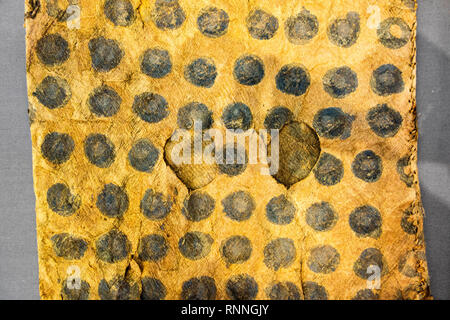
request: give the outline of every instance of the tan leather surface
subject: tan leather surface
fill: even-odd
[[[152,298],[179,299],[190,297],[217,299],[242,298],[306,298],[351,299],[357,296],[385,299],[430,299],[422,224],[423,218],[417,175],[417,134],[415,108],[415,41],[416,17],[410,1],[273,1],[215,0],[41,1],[38,7],[35,1],[26,1],[27,67],[38,233],[40,288],[41,299],[82,298]],[[184,167],[177,171],[165,156],[166,144],[179,125],[179,110],[191,102],[203,103],[212,112],[213,128],[225,132],[224,110],[232,103],[240,102],[248,106],[252,114],[251,129],[261,130],[272,107],[284,106],[292,112],[292,121],[312,128],[320,141],[321,158],[305,165],[307,176],[297,172],[292,179],[289,156],[304,148],[312,158],[317,150],[312,137],[301,143],[290,140],[295,133],[281,132],[281,163],[284,169],[277,178],[261,174],[262,164],[249,164],[241,174],[230,176],[214,166]],[[235,62],[244,55],[255,55],[264,65],[264,76],[254,85],[241,84],[234,71]],[[144,73],[141,67],[144,52],[152,47],[168,51],[171,63],[170,71],[161,77],[153,77]],[[197,86],[187,74],[187,66],[196,59],[206,57],[214,63],[217,74],[212,84]],[[154,165],[141,172],[130,161],[130,150],[141,139],[147,139],[158,151]],[[136,101],[145,92],[163,97],[167,107],[151,121],[143,119]],[[301,66],[309,75],[308,88],[290,91],[279,84],[293,73],[282,73],[285,66]],[[108,115],[94,112],[90,99],[100,86],[108,86],[111,99],[120,99],[117,109],[109,102]],[[231,218],[225,207],[227,196],[240,190],[249,195],[238,203],[252,214],[241,221]],[[228,21],[225,30],[211,27],[209,19],[201,25],[197,19],[209,7],[216,7],[226,12],[219,22]],[[376,261],[381,262],[381,287],[367,292],[366,269]],[[169,209],[162,217],[147,217],[141,203],[146,195]],[[98,156],[93,161],[85,154],[105,149],[86,151],[89,137],[113,151],[107,160]],[[102,192],[107,188],[121,201],[116,212],[109,215],[102,208]],[[107,252],[101,248],[108,233],[123,241],[124,254]],[[108,64],[95,65],[95,50],[107,43],[106,53],[115,57]],[[192,251],[192,239],[183,238],[188,232],[203,245],[195,258],[182,253],[185,244]],[[69,2],[80,9],[80,28],[72,28],[73,17],[64,16]],[[334,132],[319,120],[321,112],[335,115],[340,122]],[[66,278],[73,279],[74,269],[82,280],[80,289],[67,288]],[[191,219],[197,205],[210,208],[205,218]],[[284,217],[273,218],[272,207],[283,208]],[[334,68],[339,68],[343,78],[332,78]],[[324,224],[313,228],[315,214]],[[342,37],[342,32],[354,33],[354,37]],[[257,9],[269,16],[254,16]],[[330,160],[340,165],[327,167]]]

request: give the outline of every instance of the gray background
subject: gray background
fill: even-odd
[[[28,124],[25,61],[25,31],[23,27],[23,0],[0,0],[0,44],[0,205],[0,299],[39,299],[38,286],[38,269],[35,226],[34,196],[32,174],[31,141]],[[418,21],[418,89],[417,94],[420,138],[419,143],[419,171],[424,204],[426,212],[425,231],[432,293],[436,299],[450,299],[450,159],[449,139],[450,135],[450,0],[432,0],[419,2]]]

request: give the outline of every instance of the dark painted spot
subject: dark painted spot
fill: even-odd
[[[226,292],[229,298],[233,300],[254,300],[258,292],[258,285],[254,278],[246,274],[240,274],[231,277],[226,283]]]
[[[319,23],[317,17],[309,12],[309,11],[304,9],[296,15],[289,17],[285,23],[285,32],[286,36],[291,43],[296,44],[304,44],[316,36],[318,32],[319,28]]]
[[[233,220],[238,221],[244,221],[249,219],[256,207],[255,202],[253,198],[250,193],[243,191],[238,191],[228,195],[227,197],[222,200],[223,210],[226,214],[226,216]]]
[[[69,7],[63,5],[61,9],[58,0],[45,0],[46,4],[46,11],[49,16],[55,18],[59,22],[65,22],[69,19],[68,18],[72,16],[73,12],[70,10],[66,10],[70,8]],[[27,1],[36,9],[33,11],[35,16],[36,15],[37,15],[41,8],[39,0],[36,0],[32,1]],[[70,0],[65,2],[69,4],[75,4],[75,0]]]
[[[225,174],[229,176],[236,176],[242,174],[246,170],[248,162],[248,158],[247,153],[244,147],[239,145],[228,145],[223,148],[222,154],[216,154],[216,159],[220,172]]]
[[[377,30],[377,34],[380,42],[386,47],[392,49],[398,49],[406,45],[410,39],[411,34],[411,30],[404,20],[400,18],[396,17],[391,17],[381,22]],[[393,26],[397,26],[401,31],[401,37],[394,36],[391,31]]]
[[[329,40],[334,44],[340,47],[348,48],[355,44],[359,36],[360,32],[360,17],[358,13],[354,12],[349,12],[345,18],[339,18],[333,21],[329,26],[327,32]]]
[[[163,236],[156,234],[152,234],[144,237],[139,241],[139,246],[138,250],[139,254],[139,259],[146,261],[150,261],[155,262],[160,260],[164,258],[167,254],[169,247],[167,241]]]
[[[328,294],[325,288],[315,282],[309,281],[308,281],[303,284],[303,289],[304,299],[307,300],[328,300]]]
[[[172,64],[171,57],[168,51],[164,49],[160,48],[152,48],[144,52],[140,59],[141,63],[140,67],[142,72],[150,77],[159,79],[164,77],[170,73],[172,69]]]
[[[147,277],[143,277],[141,281],[142,286],[141,299],[144,300],[163,300],[166,296],[167,292],[166,288],[162,282],[159,279]]]
[[[209,194],[201,192],[193,192],[184,202],[184,206],[182,210],[183,215],[190,221],[198,222],[207,218],[211,215],[214,210],[215,206],[215,201]]]
[[[278,19],[274,16],[260,9],[256,9],[251,11],[249,15],[246,19],[246,25],[249,32],[252,37],[259,40],[266,40],[270,39],[274,36],[278,29],[279,25]]]
[[[200,277],[192,278],[189,280],[184,282],[182,286],[182,290],[181,297],[182,300],[214,300],[216,297],[216,293],[217,291],[214,279],[210,277],[206,276],[202,276]]]
[[[298,182],[306,178],[311,172],[319,158],[321,150],[319,139],[315,131],[303,122],[292,122],[283,127],[279,134],[279,162],[278,171],[273,176],[277,181],[283,184],[288,188]]]
[[[298,288],[294,283],[287,281],[285,282],[279,282],[267,288],[266,291],[267,296],[272,300],[300,300],[301,296]]]
[[[381,104],[369,110],[366,119],[369,125],[373,132],[379,136],[384,138],[391,137],[395,136],[399,130],[402,124],[403,120],[401,114],[397,111],[391,108],[386,104]]]
[[[41,146],[41,152],[43,157],[54,164],[62,164],[68,161],[73,151],[75,146],[74,141],[70,135],[63,133],[53,132],[46,135],[43,142]]]
[[[380,212],[375,208],[368,205],[364,205],[353,210],[349,217],[349,224],[351,228],[358,236],[363,237],[379,237],[380,233],[381,233],[382,219]]]
[[[416,235],[418,231],[418,227],[415,223],[414,217],[414,213],[412,212],[412,208],[409,208],[403,212],[403,215],[401,221],[401,226],[404,232],[411,235]]]
[[[184,76],[186,80],[196,86],[210,88],[214,85],[215,80],[218,74],[216,67],[213,60],[209,58],[198,58],[185,67],[184,72]]]
[[[70,51],[68,43],[61,35],[57,34],[48,34],[39,39],[36,46],[36,52],[38,57],[42,63],[49,66],[53,66],[61,64],[68,60],[70,55]]]
[[[360,289],[352,299],[353,300],[378,300],[379,298],[378,294],[374,293],[372,290],[368,289],[362,289],[361,291]]]
[[[132,109],[134,113],[138,115],[143,121],[150,123],[157,123],[163,120],[169,115],[168,104],[165,98],[158,94],[146,92],[135,97]]]
[[[413,251],[411,250],[402,255],[399,260],[398,269],[400,273],[409,278],[412,278],[420,276],[420,273],[417,266],[424,264],[423,263],[426,258],[425,253],[421,251]]]
[[[315,116],[313,122],[313,126],[319,136],[330,139],[340,138],[344,140],[351,136],[352,124],[355,118],[352,116],[343,112],[340,108],[330,107],[332,108],[321,109]]]
[[[363,251],[357,260],[354,264],[353,269],[356,275],[363,279],[368,279],[374,272],[367,269],[372,266],[379,267],[382,275],[385,273],[384,258],[380,251],[375,248],[368,248]]]
[[[337,214],[328,202],[318,202],[320,203],[315,203],[308,208],[306,212],[306,221],[308,225],[317,231],[327,231],[333,228],[337,222],[338,216]]]
[[[128,155],[128,160],[131,166],[136,170],[143,172],[151,173],[153,170],[159,158],[160,151],[152,144],[152,142],[147,139],[141,139],[136,142],[132,147]]]
[[[214,242],[213,238],[209,235],[205,233],[195,231],[193,232],[187,232],[184,236],[180,238],[178,245],[179,249],[183,256],[189,259],[193,260],[197,260],[201,259],[205,257],[209,254],[211,247],[212,243]]]
[[[155,24],[159,29],[166,30],[172,30],[181,27],[186,18],[185,14],[183,10],[179,4],[178,0],[156,0],[154,8],[152,11],[152,19]]]
[[[104,13],[108,19],[112,22],[117,26],[130,26],[134,22],[135,18],[135,14],[134,9],[132,3],[128,0],[107,0],[104,5]]]
[[[239,83],[243,85],[252,86],[257,84],[261,82],[265,74],[265,70],[263,61],[258,57],[254,55],[245,55],[237,59],[235,63],[233,73],[234,77]]]
[[[328,274],[334,272],[337,268],[340,262],[340,255],[336,249],[328,245],[318,246],[312,249],[311,249],[309,258],[308,259],[307,264],[310,270],[316,273]]]
[[[247,237],[241,236],[232,236],[225,240],[221,245],[220,250],[223,258],[227,264],[227,265],[232,264],[242,264],[250,258],[252,251],[252,246],[250,241]]]
[[[90,163],[95,165],[100,168],[107,168],[111,166],[115,159],[115,147],[113,143],[105,135],[101,134],[90,134],[84,142],[84,152]]]
[[[400,177],[400,180],[404,182],[408,188],[412,187],[412,186],[414,182],[414,177],[412,173],[407,174],[405,171],[406,168],[410,166],[411,160],[410,162],[410,157],[411,156],[407,155],[398,160],[397,165],[397,171]]]
[[[335,185],[339,183],[343,177],[344,173],[343,162],[339,159],[328,153],[323,153],[320,158],[314,170],[314,174],[317,181],[322,185],[327,186],[331,186]]]
[[[421,284],[417,282],[415,283],[394,291],[394,295],[393,300],[417,300],[418,298],[418,294],[420,294],[421,290]]]
[[[371,183],[378,181],[382,175],[383,167],[381,158],[371,150],[365,150],[357,155],[354,160],[352,164],[352,171],[355,176],[360,179],[366,182]]]
[[[52,211],[62,216],[69,216],[75,213],[79,208],[81,204],[81,199],[77,196],[72,194],[69,188],[65,184],[57,183],[50,187],[47,192],[47,201],[48,205]]]
[[[101,280],[99,284],[98,291],[101,300],[138,300],[140,296],[140,289],[138,283],[119,277],[109,281],[109,282],[104,279]]]
[[[122,99],[116,91],[112,88],[105,85],[103,85],[93,90],[93,91],[90,95],[88,101],[89,108],[92,113],[99,117],[110,117],[114,115],[119,111],[122,101]]]
[[[270,110],[264,121],[264,127],[268,130],[274,129],[275,130],[281,130],[283,126],[289,123],[293,120],[294,116],[291,110],[285,107],[281,106],[277,107],[275,107]]]
[[[67,104],[71,97],[71,91],[69,85],[66,80],[58,77],[48,76],[38,85],[33,95],[37,98],[41,104],[50,109],[54,109],[63,107]]]
[[[293,262],[295,260],[296,254],[295,246],[293,240],[286,238],[279,238],[272,241],[264,247],[264,262],[267,267],[276,271],[281,268],[286,268],[290,266]]]
[[[65,258],[67,260],[76,260],[81,259],[84,255],[87,248],[87,243],[84,239],[65,233],[56,234],[51,237],[53,248],[54,253],[59,257]]]
[[[83,280],[73,278],[64,281],[62,285],[61,294],[62,300],[89,300],[90,288],[89,283]]]
[[[300,96],[304,94],[310,86],[311,80],[310,75],[306,68],[298,64],[290,64],[283,66],[276,76],[276,88],[284,93],[296,96]]]
[[[109,232],[101,236],[96,242],[96,253],[98,258],[104,262],[111,263],[115,263],[124,260],[128,255],[131,249],[131,244],[125,234],[118,230],[113,229]]]
[[[405,5],[406,6],[411,9],[414,9],[416,5],[416,1],[414,0],[402,0],[402,1]]]
[[[328,94],[334,98],[341,99],[356,91],[358,84],[358,79],[357,75],[353,70],[346,66],[342,66],[344,67],[335,68],[328,71],[323,78],[323,88]]]
[[[294,205],[284,196],[286,195],[281,195],[277,197],[273,197],[266,206],[266,216],[269,221],[275,224],[282,225],[290,224],[293,220],[295,216],[296,209]]]
[[[228,105],[223,112],[222,116],[222,120],[226,128],[230,130],[248,130],[251,126],[253,121],[253,117],[250,108],[246,105],[242,103],[239,102]]]
[[[103,37],[101,37],[90,40],[88,45],[92,62],[92,66],[95,71],[102,72],[106,72],[110,71],[115,68],[119,65],[124,55],[124,51],[120,48],[118,40],[107,39]]]
[[[202,34],[208,37],[212,38],[216,38],[226,34],[229,24],[229,17],[227,13],[223,10],[215,7],[207,7],[202,10],[197,20],[197,25]]]
[[[184,129],[189,130],[194,128],[194,122],[201,124],[201,128],[204,130],[210,129],[214,121],[212,116],[213,112],[209,110],[207,106],[201,103],[197,102],[192,102],[183,107],[179,110],[178,115],[177,123],[180,128]]]
[[[152,189],[148,189],[145,193],[143,198],[140,203],[140,210],[148,219],[153,220],[161,220],[165,218],[170,212],[172,208],[173,202],[169,196],[166,197],[161,193],[154,192]]]
[[[99,210],[106,216],[111,218],[122,217],[124,213],[128,210],[129,204],[129,200],[127,195],[124,189],[114,184],[110,183],[105,185],[101,193],[98,195],[96,205]]]
[[[378,95],[383,96],[388,96],[394,94],[401,93],[404,89],[404,82],[402,76],[402,72],[395,66],[391,64],[386,64],[381,66],[373,72],[371,83],[370,82],[372,90]]]

